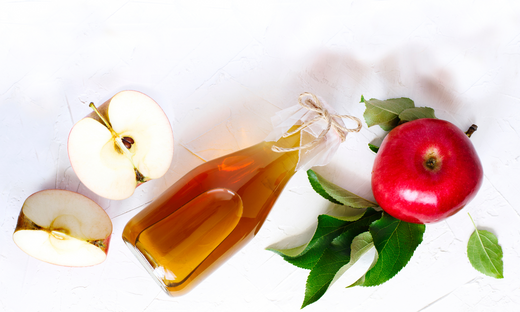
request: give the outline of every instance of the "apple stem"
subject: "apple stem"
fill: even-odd
[[[105,125],[109,130],[114,138],[116,145],[123,154],[133,163],[132,155],[129,150],[135,142],[131,137],[125,137],[121,138],[119,134],[116,133],[109,123],[102,115],[98,110],[92,101],[89,105],[99,117]],[[138,171],[134,164],[134,168],[136,175],[136,181],[140,182],[144,182],[146,181],[145,177]]]
[[[94,111],[103,122],[105,125],[107,127],[114,137],[118,137],[117,133],[114,131],[110,124],[103,116],[98,110],[94,103],[92,101],[89,105],[89,107],[93,109]]]
[[[97,109],[93,102],[92,101],[89,105],[99,117],[103,122],[105,125],[109,130],[114,138],[114,140],[117,146],[121,151],[123,153],[132,161],[132,157],[123,141],[123,140],[113,129],[110,124]]]
[[[471,137],[472,134],[478,129],[477,125],[473,124],[469,127],[469,129],[464,133],[469,137],[467,138]]]

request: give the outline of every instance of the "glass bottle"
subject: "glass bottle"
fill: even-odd
[[[291,107],[279,114],[278,130],[294,130],[292,134],[284,138],[277,134],[275,140],[270,142],[265,141],[253,146],[207,162],[195,168],[175,183],[148,206],[130,220],[123,231],[123,240],[151,275],[167,294],[174,296],[185,294],[254,237],[259,230],[279,195],[291,177],[296,173],[297,169],[307,168],[321,161],[328,162],[342,140],[335,134],[320,135],[323,131],[313,134],[300,131],[302,127],[312,131],[307,122],[314,119],[318,113],[295,107]],[[299,149],[309,137],[311,143],[319,139],[320,143],[305,154]],[[326,132],[331,128],[330,123],[342,124],[341,119],[331,118],[345,116],[330,115]],[[314,95],[314,104],[321,104]]]

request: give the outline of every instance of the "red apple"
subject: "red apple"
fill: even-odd
[[[415,223],[430,223],[440,221],[456,213],[472,200],[481,186],[483,177],[483,169],[478,156],[468,136],[453,124],[444,120],[423,118],[404,123],[393,129],[384,139],[376,156],[373,168],[371,181],[374,197],[383,210],[394,217],[403,221]]]

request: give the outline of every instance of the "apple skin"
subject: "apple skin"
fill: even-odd
[[[473,199],[481,186],[483,177],[483,169],[476,151],[468,136],[453,124],[445,120],[424,118],[411,121],[402,124],[390,131],[383,141],[377,153],[374,163],[371,182],[374,197],[383,210],[394,217],[403,221],[420,224],[438,222],[456,213]]]

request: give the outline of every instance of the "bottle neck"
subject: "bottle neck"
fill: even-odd
[[[288,148],[288,149],[300,146],[300,132],[286,138],[281,138],[275,142],[261,142],[264,146],[264,152],[272,159],[277,159],[279,163],[283,164],[291,174],[291,176],[296,172],[296,168],[299,162],[300,151],[279,151],[279,148]]]

